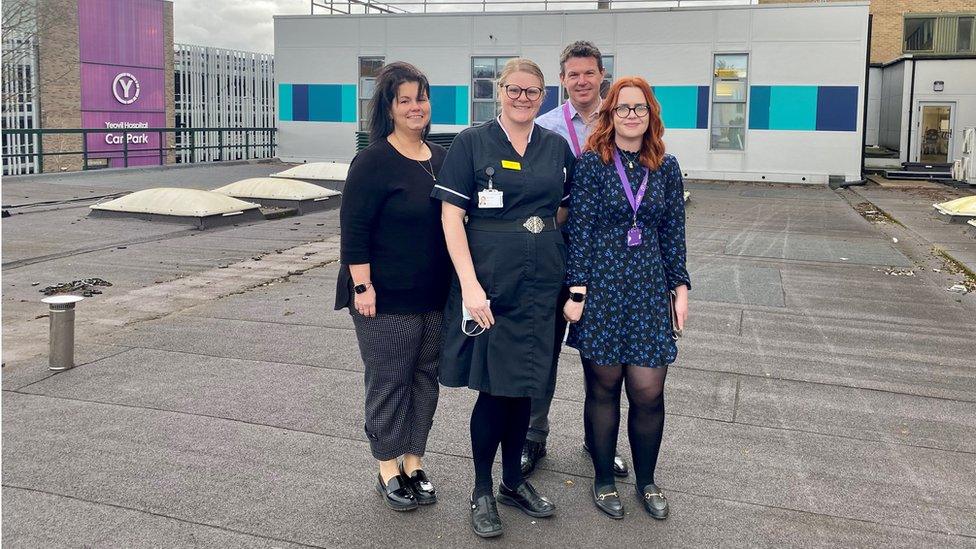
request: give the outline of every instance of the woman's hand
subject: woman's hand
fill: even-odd
[[[578,322],[581,318],[584,306],[584,302],[576,302],[570,299],[566,301],[563,310],[564,318],[570,323]]]
[[[462,286],[462,299],[463,305],[469,312],[474,320],[484,329],[489,329],[495,322],[487,300],[487,296],[485,292],[479,284],[475,283],[466,286]]]
[[[676,288],[675,309],[677,318],[678,328],[683,331],[685,326],[689,311],[688,296],[688,288],[684,284]]]
[[[354,295],[354,305],[356,309],[362,316],[370,318],[375,317],[376,313],[376,293],[372,284],[368,284],[366,292]]]

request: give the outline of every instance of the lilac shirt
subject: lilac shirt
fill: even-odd
[[[572,149],[572,141],[566,125],[562,109],[562,104],[551,110],[537,117],[535,122],[541,126],[557,133],[565,139]],[[585,123],[582,117],[577,111],[571,102],[567,101],[569,108],[574,128],[575,128],[581,149],[584,145],[589,133],[590,129]]]

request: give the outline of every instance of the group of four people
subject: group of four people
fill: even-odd
[[[668,516],[668,501],[653,477],[665,422],[663,388],[668,365],[676,359],[675,333],[687,319],[689,279],[685,263],[683,184],[677,161],[665,152],[660,108],[646,80],[631,76],[616,81],[601,100],[600,87],[604,73],[599,50],[589,42],[576,42],[563,50],[559,75],[570,101],[537,118],[546,91],[541,69],[529,59],[513,58],[505,66],[497,82],[501,109],[496,119],[460,132],[448,151],[427,140],[431,115],[428,80],[416,67],[396,61],[381,69],[370,106],[370,145],[354,158],[345,184],[341,216],[341,264],[335,308],[350,308],[365,368],[365,432],[379,466],[376,488],[393,510],[408,510],[437,501],[436,491],[421,462],[438,400],[438,384],[479,391],[469,420],[476,482],[470,500],[472,530],[482,538],[503,533],[495,501],[517,507],[534,518],[552,516],[556,507],[525,479],[544,454],[559,351],[569,322],[568,345],[580,350],[586,382],[584,413],[585,441],[596,471],[591,495],[597,507],[615,519],[625,515],[613,476],[627,475],[626,463],[616,454],[621,388],[625,381],[629,403],[628,428],[638,495],[648,513],[660,520]],[[500,445],[503,475],[496,495],[491,468]]]

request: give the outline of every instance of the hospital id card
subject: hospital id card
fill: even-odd
[[[491,188],[478,192],[478,207],[486,209],[499,208],[503,208],[503,192],[492,188]]]

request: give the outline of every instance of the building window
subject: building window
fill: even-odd
[[[614,69],[615,65],[613,55],[602,55],[601,57],[605,71],[604,78],[601,83],[600,90],[600,96],[605,98],[606,94],[613,82]],[[564,88],[562,88],[561,93],[562,101],[564,102],[568,100],[568,91]]]
[[[472,101],[472,125],[477,125],[492,120],[497,114],[499,108],[497,79],[504,66],[512,57],[478,57],[472,58],[471,79]]]
[[[958,19],[957,34],[957,51],[962,52],[969,52],[973,51],[972,43],[973,41],[973,27],[974,17],[961,17]]]
[[[744,150],[744,142],[748,88],[748,56],[744,54],[717,54],[714,58],[714,64],[712,88],[711,148],[718,150]]]
[[[380,56],[376,57],[360,57],[359,60],[359,128],[362,131],[368,131],[369,127],[369,113],[368,104],[374,92],[375,86],[375,80],[385,61],[385,57]]]
[[[905,18],[904,27],[904,38],[905,36],[904,48],[904,52],[927,51],[933,50],[935,20],[934,16],[925,18]]]

